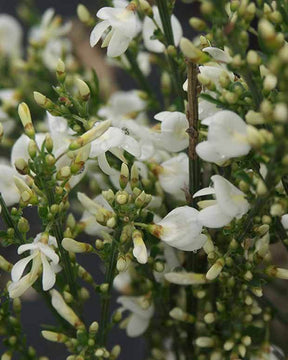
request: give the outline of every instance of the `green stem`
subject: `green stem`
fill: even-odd
[[[121,225],[115,232],[115,233],[111,248],[111,256],[107,271],[105,275],[105,283],[108,284],[108,291],[101,295],[101,316],[99,330],[99,335],[98,342],[99,346],[106,346],[109,321],[109,313],[111,297],[111,293],[115,274],[118,252],[118,239],[120,236],[122,229]]]
[[[59,218],[55,219],[52,225],[52,235],[55,236],[60,254],[61,262],[63,263],[66,279],[70,289],[71,293],[76,301],[78,297],[77,289],[75,279],[68,252],[65,251],[61,244],[64,237],[62,225],[62,221],[61,217],[57,217]],[[47,197],[49,205],[50,206],[54,204],[55,203],[55,199],[53,191],[50,190],[52,189],[48,189],[47,193]]]
[[[158,8],[161,21],[163,28],[164,34],[167,44],[167,45],[171,45],[175,46],[174,40],[173,31],[171,23],[171,17],[170,12],[168,6],[167,0],[156,0],[156,3]]]
[[[258,110],[262,101],[263,97],[261,93],[258,89],[258,87],[255,81],[251,72],[250,71],[246,71],[241,73],[246,82],[248,86],[252,97],[256,108],[256,110]]]
[[[76,301],[77,297],[78,299],[77,286],[76,288],[75,278],[72,267],[70,261],[69,254],[63,248],[61,243],[64,237],[63,231],[62,228],[62,223],[60,219],[57,219],[54,224],[53,223],[52,230],[53,236],[55,236],[60,254],[61,259],[64,266],[64,270],[67,282],[69,286],[71,293]]]

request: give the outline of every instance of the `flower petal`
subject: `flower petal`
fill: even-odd
[[[98,156],[98,164],[100,168],[105,174],[109,175],[113,175],[118,172],[110,166],[107,160],[105,153]]]
[[[97,44],[100,39],[102,35],[109,26],[109,21],[101,21],[94,27],[90,35],[90,46],[93,47]]]
[[[18,282],[21,277],[25,269],[28,264],[37,254],[38,253],[34,253],[18,261],[13,267],[11,273],[11,277],[13,282]]]
[[[199,221],[205,226],[209,228],[220,228],[230,223],[233,218],[233,216],[229,216],[224,213],[221,209],[218,204],[217,205],[213,205],[206,208],[200,211],[199,216]]]
[[[38,246],[34,243],[30,243],[28,244],[24,244],[19,246],[17,250],[18,255],[19,254],[23,254],[22,253],[28,250],[35,250]]]
[[[193,198],[209,195],[214,195],[215,193],[215,192],[214,188],[210,187],[205,187],[207,188],[204,188],[196,192],[193,196]]]
[[[42,252],[41,254],[41,258],[43,267],[42,282],[42,286],[44,291],[46,291],[50,289],[54,286],[56,279],[56,278],[55,274],[50,265],[46,257]]]
[[[132,314],[129,320],[128,325],[126,329],[127,335],[130,337],[135,337],[139,336],[144,333],[147,329],[149,325],[149,319],[141,317],[136,314]]]
[[[108,57],[115,57],[119,56],[124,53],[127,49],[131,40],[131,38],[126,36],[119,30],[115,30],[108,45],[107,54]]]

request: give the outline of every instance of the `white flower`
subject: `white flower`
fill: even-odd
[[[111,120],[113,126],[118,126],[122,127],[121,121],[124,120],[131,119],[131,116],[136,117],[134,116],[144,111],[146,105],[145,101],[141,99],[139,95],[140,95],[139,91],[135,90],[128,91],[118,91],[111,95],[108,102],[106,106],[101,107],[99,111],[98,110],[98,115],[107,119]]]
[[[157,140],[159,140],[166,151],[176,152],[181,151],[187,148],[189,143],[189,137],[186,131],[188,129],[189,125],[188,121],[185,114],[175,111],[176,112],[164,111],[159,113],[154,116],[155,119],[161,122],[161,133]]]
[[[10,57],[19,57],[21,54],[22,43],[22,38],[23,34],[22,29],[18,21],[13,17],[9,15],[5,14],[0,14],[0,55],[6,55]]]
[[[155,39],[151,39],[154,33],[157,28],[153,21],[150,17],[146,16],[143,23],[143,29],[142,34],[145,47],[150,51],[154,52],[159,53],[163,52],[165,50],[165,46],[159,40]],[[173,33],[175,46],[178,46],[183,33],[181,25],[177,18],[173,14],[171,17],[171,22]],[[163,28],[158,8],[155,6],[153,6],[153,18],[157,25],[163,33]]]
[[[131,41],[139,32],[139,24],[134,6],[130,4],[123,8],[124,2],[116,3],[115,2],[116,8],[108,7],[102,7],[97,13],[97,17],[103,20],[96,25],[92,31],[90,37],[90,44],[93,48],[98,42],[104,33],[107,33],[101,47],[108,46],[106,54],[110,57],[117,57],[124,53],[127,49]],[[109,27],[109,33],[105,32]]]
[[[154,225],[151,225],[148,229],[151,233],[165,242],[169,245],[178,249],[185,251],[195,251],[201,248],[204,244],[207,238],[205,234],[201,234],[202,228],[202,224],[199,219],[199,214],[198,210],[188,206],[184,206],[176,208],[169,213],[160,221]]]
[[[91,142],[91,149],[90,156],[91,158],[96,157],[98,158],[98,164],[101,169],[105,174],[110,175],[115,174],[116,170],[111,167],[108,162],[105,154],[108,150],[112,153],[117,157],[123,161],[126,159],[123,156],[123,149],[138,158],[142,152],[138,143],[134,138],[130,136],[125,134],[125,132],[118,128],[114,127],[110,127],[107,131],[95,140]]]
[[[0,192],[7,206],[11,206],[19,202],[20,196],[19,192],[14,182],[14,176],[18,174],[17,173],[16,170],[12,167],[8,165],[4,164],[0,164]]]
[[[128,270],[121,272],[114,278],[113,283],[114,288],[119,292],[126,295],[130,293],[131,291],[131,276],[129,270],[128,268]]]
[[[20,245],[17,251],[19,255],[29,250],[30,250],[30,255],[18,261],[13,267],[11,273],[12,282],[8,288],[9,294],[11,298],[19,297],[34,283],[42,271],[42,285],[44,292],[50,289],[54,286],[56,279],[55,273],[59,271],[59,258],[54,249],[58,246],[56,240],[53,236],[45,237],[40,233],[35,238],[33,242],[29,244]],[[22,277],[24,270],[31,260],[32,262],[31,270],[26,276]]]
[[[205,226],[209,228],[220,228],[230,223],[235,218],[240,219],[243,215],[247,213],[250,207],[248,202],[245,198],[245,194],[223,177],[219,175],[215,175],[211,177],[214,186],[200,190],[193,195],[194,198],[200,196],[211,195],[215,196],[215,200],[204,201],[199,203],[199,206],[205,207],[199,214],[199,221]]]
[[[71,28],[71,22],[66,23],[63,25],[61,25],[61,21],[59,21],[59,17],[55,15],[55,10],[52,8],[48,8],[44,13],[41,19],[41,24],[32,28],[29,34],[29,40],[35,42],[47,42],[51,39],[55,39],[67,35]]]
[[[73,57],[71,53],[72,51],[72,45],[70,41],[68,39],[64,38],[58,38],[54,39],[51,39],[46,45],[43,51],[42,56],[43,62],[48,69],[54,73],[59,59],[63,58],[63,54],[65,54],[65,66],[67,67],[72,63],[73,59]]]
[[[185,196],[184,189],[188,186],[189,180],[189,163],[188,156],[184,153],[180,153],[180,154],[160,164],[159,173],[159,180],[160,184],[164,191],[168,193],[173,195],[177,200],[181,201],[185,201]]]
[[[207,141],[202,142],[197,145],[196,150],[197,153],[203,160],[220,164],[231,158],[246,155],[248,154],[251,148],[248,142],[247,135],[247,125],[237,114],[231,111],[223,110],[225,111],[220,111],[210,117],[207,118],[201,123],[208,126],[208,134]]]
[[[128,319],[128,324],[126,330],[128,337],[135,337],[139,336],[144,333],[147,329],[149,325],[150,320],[154,313],[154,304],[147,304],[147,300],[143,297],[121,296],[116,301],[122,305],[122,311],[127,310],[131,312],[131,314]]]

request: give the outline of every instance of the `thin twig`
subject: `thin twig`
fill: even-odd
[[[187,110],[186,114],[189,125],[189,127],[187,131],[189,135],[189,148],[188,152],[189,158],[189,186],[190,200],[191,206],[193,203],[193,199],[192,197],[195,192],[199,190],[200,181],[199,176],[200,171],[199,164],[199,159],[196,152],[196,146],[198,142],[199,137],[198,124],[198,104],[197,87],[198,83],[197,80],[197,76],[198,70],[197,65],[187,60],[188,93],[188,103]]]

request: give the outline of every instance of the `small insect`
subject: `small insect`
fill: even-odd
[[[83,165],[83,166],[77,173],[77,175],[79,175],[84,172],[85,168],[85,165]]]
[[[128,128],[124,127],[123,126],[122,131],[123,131],[125,135],[129,135],[129,131]]]

